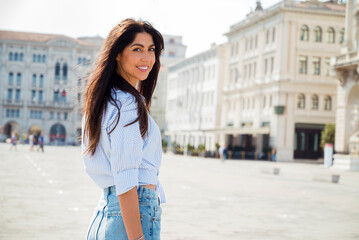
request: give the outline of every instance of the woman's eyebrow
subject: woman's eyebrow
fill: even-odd
[[[135,43],[131,45],[131,47],[135,46],[139,46],[140,47],[145,48],[144,45],[137,43]],[[148,47],[153,47],[156,45],[154,44],[153,44]]]

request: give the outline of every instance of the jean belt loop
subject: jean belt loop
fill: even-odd
[[[138,198],[142,198],[144,187],[139,186],[138,197]]]

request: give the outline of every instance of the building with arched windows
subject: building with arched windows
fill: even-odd
[[[359,170],[359,0],[347,0],[346,17],[346,25],[345,46],[342,50],[342,54],[337,56],[333,64],[336,72],[336,76],[339,82],[337,92],[336,124],[335,145],[336,154],[334,156],[334,167],[353,170]]]
[[[284,0],[264,10],[262,8],[247,15],[246,19],[230,27],[230,31],[226,33],[229,42],[228,53],[228,68],[223,90],[223,109],[220,129],[222,129],[220,144],[228,146],[232,151],[246,151],[255,152],[254,156],[265,156],[271,147],[276,149],[278,161],[288,161],[308,159],[318,159],[322,157],[322,150],[320,146],[321,133],[326,123],[335,123],[336,91],[337,82],[331,74],[330,58],[340,53],[343,42],[345,11],[345,5],[334,1],[288,1]]]
[[[22,138],[32,133],[36,134],[43,133],[46,144],[62,144],[77,143],[77,135],[81,126],[81,110],[80,106],[82,88],[86,85],[81,81],[89,72],[91,64],[100,48],[99,44],[90,43],[91,41],[76,39],[61,35],[30,33],[10,31],[0,31],[0,131],[0,135],[9,137],[13,131]],[[83,59],[79,64],[78,59]]]
[[[260,1],[257,1],[256,10],[248,14],[246,19],[231,26],[229,31],[225,34],[228,38],[228,42],[220,47],[206,51],[191,58],[181,61],[170,68],[168,81],[167,120],[168,128],[167,135],[178,144],[185,148],[188,143],[196,147],[205,143],[206,150],[215,151],[218,144],[227,147],[232,158],[268,159],[270,149],[275,147],[278,161],[318,159],[322,157],[322,150],[320,146],[321,133],[326,123],[335,123],[337,82],[331,71],[330,58],[340,53],[344,37],[345,4],[334,1],[321,2],[316,0],[304,1],[294,1],[284,0],[266,9],[262,8]],[[212,64],[216,70],[215,81],[204,73],[204,67]],[[214,93],[214,101],[207,105],[206,97],[208,91]],[[208,57],[209,51],[218,53]]]

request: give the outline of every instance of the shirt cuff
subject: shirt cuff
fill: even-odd
[[[114,175],[114,179],[116,188],[116,195],[120,195],[127,192],[133,188],[138,186],[138,174],[139,170],[137,168],[135,169],[128,169],[120,172]]]

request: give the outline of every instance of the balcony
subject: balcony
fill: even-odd
[[[5,100],[3,100],[2,103],[4,107],[22,107],[24,103],[24,101],[23,100],[7,99]]]

